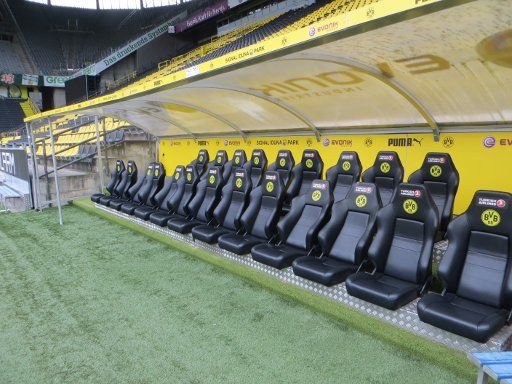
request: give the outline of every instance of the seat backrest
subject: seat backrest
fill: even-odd
[[[196,192],[188,207],[189,212],[191,216],[198,220],[206,223],[213,219],[213,211],[220,199],[223,183],[221,171],[216,167],[211,167],[208,171],[207,178],[201,181],[197,186]]]
[[[129,160],[127,164],[126,171],[122,173],[119,183],[115,186],[114,193],[117,196],[127,199],[131,197],[128,194],[129,189],[134,185],[137,180],[137,167],[134,161]]]
[[[185,168],[185,180],[182,184],[179,179],[177,185],[177,190],[173,197],[168,201],[167,208],[171,211],[183,216],[188,216],[189,214],[188,205],[194,196],[195,195],[196,187],[200,179],[196,167],[190,165]]]
[[[162,188],[165,177],[165,169],[162,163],[156,162],[154,164],[152,179],[151,179],[149,191],[145,200],[141,200],[142,203],[151,206],[158,206],[154,198],[161,188]],[[142,194],[140,197],[142,198]]]
[[[443,280],[447,291],[467,299],[480,303],[498,308],[512,309],[512,284],[511,265],[512,249],[511,245],[512,233],[512,197],[510,193],[491,191],[476,191],[468,210],[456,218],[449,224],[447,233],[448,247],[439,266],[438,276]]]
[[[280,150],[276,158],[275,162],[268,166],[268,171],[275,171],[279,173],[281,181],[282,181],[286,191],[291,180],[291,171],[295,165],[295,161],[293,156],[290,150]]]
[[[206,170],[201,176],[201,180],[208,178],[208,172],[212,167],[216,167],[220,171],[223,176],[226,175],[226,179],[231,172],[232,162],[229,161],[227,153],[225,150],[218,150],[216,154],[214,159],[207,164]]]
[[[351,189],[354,183],[358,182],[361,175],[362,168],[360,160],[357,152],[347,151],[343,151],[340,155],[337,164],[327,170],[326,179],[329,180],[333,192],[334,202],[342,200],[345,198]]]
[[[390,203],[394,196],[400,183],[402,183],[404,174],[404,170],[398,154],[393,151],[382,151],[377,154],[374,164],[363,173],[361,181],[373,183],[377,186],[384,207],[385,206]]]
[[[125,166],[123,161],[121,160],[117,160],[114,169],[111,174],[111,178],[109,182],[106,187],[107,191],[112,195],[116,194],[115,193],[115,188],[119,183],[121,181],[122,175],[125,171]]]
[[[185,179],[185,167],[179,165],[175,168],[174,175],[166,177],[166,179],[162,188],[155,196],[154,200],[158,207],[163,210],[169,210],[168,203],[172,198],[179,188],[180,184],[184,185]]]
[[[317,239],[317,234],[327,219],[333,200],[332,193],[328,181],[317,179],[312,182],[308,192],[297,197],[293,201],[289,212],[278,224],[278,230],[280,238],[287,244],[305,250],[311,249]]]
[[[260,185],[265,171],[267,166],[267,158],[265,152],[261,149],[254,149],[251,155],[251,159],[246,164],[246,169],[248,170],[251,181],[252,187],[253,189]]]
[[[459,186],[459,174],[452,160],[451,156],[447,153],[432,153],[427,153],[420,169],[411,174],[408,181],[411,183],[424,184],[431,194],[438,210],[440,217],[440,230],[444,232],[447,228],[449,222],[452,216],[455,197]]]
[[[250,178],[247,171],[243,168],[236,168],[232,182],[224,187],[222,191],[222,197],[219,203],[215,209],[213,215],[217,223],[228,229],[237,230],[240,226],[240,219],[242,214],[246,207],[249,200],[249,195],[252,188]]]
[[[287,198],[290,202],[294,197],[299,196],[308,192],[311,186],[313,180],[322,178],[323,166],[323,162],[317,150],[308,149],[303,151],[301,162],[294,167],[292,171],[293,178],[287,190]]]
[[[275,233],[276,226],[279,219],[285,194],[285,190],[284,185],[277,171],[267,171],[264,175],[263,180],[261,185],[253,189],[250,195],[250,201],[249,205],[241,217],[241,223],[245,230],[252,235],[269,240]]]
[[[431,267],[433,248],[439,223],[438,214],[435,204],[430,194],[424,185],[403,183],[399,187],[392,202],[380,210],[377,215],[377,231],[368,251],[369,258],[375,265],[378,271],[402,280],[417,284],[423,284],[431,273]]]
[[[195,160],[190,163],[190,165],[195,167],[197,172],[199,176],[202,176],[206,170],[209,162],[209,154],[207,150],[206,149],[202,149],[200,150],[199,150],[198,154]]]
[[[233,156],[232,160],[228,161],[224,166],[222,177],[223,177],[224,185],[228,185],[232,183],[234,176],[236,170],[240,167],[244,167],[247,161],[246,154],[244,150],[235,150]]]
[[[146,199],[150,189],[153,176],[154,164],[152,161],[148,165],[144,174],[140,175],[137,179],[136,183],[132,186],[128,192],[132,201],[136,203],[140,203]],[[139,197],[139,192],[141,194]]]
[[[351,188],[345,199],[334,202],[330,220],[320,231],[318,237],[322,252],[326,256],[356,265],[360,264],[366,255],[369,246],[373,237],[375,229],[375,219],[378,211],[382,206],[377,188],[374,184],[357,182]]]

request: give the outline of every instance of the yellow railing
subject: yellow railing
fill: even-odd
[[[137,71],[135,71],[118,79],[112,82],[108,81],[106,83],[106,89],[109,90],[113,88],[115,88],[122,84],[126,83],[135,78],[136,78],[137,74]]]

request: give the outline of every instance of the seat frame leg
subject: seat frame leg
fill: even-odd
[[[488,382],[489,376],[484,372],[483,367],[480,367],[478,372],[477,383],[478,384],[488,384]]]

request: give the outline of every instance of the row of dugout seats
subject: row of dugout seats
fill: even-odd
[[[177,166],[172,176],[166,177],[162,163],[150,163],[144,176],[138,177],[136,165],[130,161],[126,170],[122,161],[118,161],[108,188],[110,196],[94,195],[91,200],[183,234],[191,233],[194,239],[213,244],[240,255],[250,254],[255,261],[280,269],[292,266],[295,275],[329,286],[345,282],[349,294],[393,311],[421,296],[417,306],[420,320],[480,342],[486,341],[509,320],[512,303],[512,278],[510,274],[511,233],[510,214],[511,195],[503,192],[478,191],[466,212],[450,222],[459,177],[450,155],[442,153],[428,153],[421,168],[412,174],[407,183],[403,182],[403,168],[396,152],[379,152],[372,166],[361,175],[362,168],[356,152],[343,152],[337,164],[327,171],[327,180],[322,180],[323,163],[317,151],[305,150],[300,164],[296,165],[289,151],[279,151],[276,161],[266,168],[267,160],[263,150],[255,150],[248,161],[244,151],[237,150],[229,162],[225,151],[219,151],[211,162],[207,151],[201,150],[195,160],[187,166]],[[447,229],[448,248],[439,266],[438,276],[444,286],[442,294],[431,292],[433,246],[444,223]]]

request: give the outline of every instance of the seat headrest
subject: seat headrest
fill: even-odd
[[[382,205],[379,193],[377,187],[372,183],[356,182],[352,187],[346,197],[344,201],[348,204],[349,210],[362,212],[369,213],[375,212],[382,207]]]
[[[181,165],[177,165],[174,172],[174,179],[175,181],[179,180],[179,179],[184,177],[184,167]]]
[[[323,166],[322,161],[319,154],[317,150],[304,150],[303,153],[302,157],[301,162],[305,170],[318,173],[322,171]]]
[[[212,167],[208,170],[207,175],[207,182],[206,187],[209,188],[213,188],[215,189],[219,187],[223,182],[222,173],[218,167]]]
[[[247,160],[245,151],[243,150],[235,150],[233,157],[233,164],[237,167],[241,167],[245,164]]]
[[[165,170],[162,163],[156,162],[152,164],[154,164],[153,177],[155,179],[156,179],[165,174]]]
[[[468,218],[471,229],[479,231],[511,236],[512,234],[512,196],[510,193],[494,191],[479,190],[475,194],[469,207],[465,214]]]
[[[209,162],[209,154],[207,150],[204,149],[200,149],[197,156],[197,160],[196,158],[198,164],[205,164]]]
[[[375,161],[373,165],[375,171],[375,175],[377,176],[394,178],[397,174],[401,172],[402,166],[400,159],[397,153],[393,151],[380,151],[377,155]]]
[[[266,155],[264,151],[260,149],[254,149],[251,155],[251,163],[252,167],[259,168],[263,168],[266,164],[267,160]]]
[[[127,168],[128,174],[132,175],[133,174],[136,172],[137,172],[137,167],[135,162],[131,160],[127,162]]]
[[[191,184],[195,183],[198,177],[198,174],[196,168],[192,166],[187,166],[185,169],[185,180],[186,184]]]
[[[447,153],[439,153],[431,152],[426,154],[425,158],[421,167],[422,174],[423,180],[445,182],[449,180],[450,174],[454,173],[458,173],[452,160],[451,156]]]
[[[332,195],[332,191],[330,189],[330,185],[328,180],[315,179],[311,184],[311,188],[306,194],[306,204],[311,205],[324,206],[330,203],[333,199]]]
[[[125,166],[123,161],[121,160],[117,160],[116,162],[116,166],[115,168],[117,173],[120,173],[125,170]]]
[[[215,156],[214,165],[219,166],[224,166],[224,165],[228,160],[227,152],[224,150],[219,150]]]
[[[243,168],[237,168],[235,171],[233,181],[232,179],[233,191],[236,191],[245,193],[251,190],[251,180],[247,173],[247,171]]]
[[[401,183],[398,188],[397,192],[391,204],[395,211],[397,217],[419,221],[425,221],[425,220],[431,212],[437,212],[435,204],[429,192],[423,184]]]
[[[281,169],[290,170],[294,167],[295,163],[294,159],[290,150],[280,150],[278,153],[276,160],[276,169]]]
[[[338,165],[338,173],[341,174],[349,175],[357,177],[360,176],[361,170],[361,163],[358,156],[357,152],[349,151],[343,151],[340,155],[337,165]]]
[[[284,189],[283,182],[278,172],[274,171],[266,171],[262,183],[262,195],[276,197],[278,197],[282,195]]]
[[[153,177],[154,173],[154,170],[155,164],[156,163],[152,162],[148,164],[145,175],[148,176]]]

